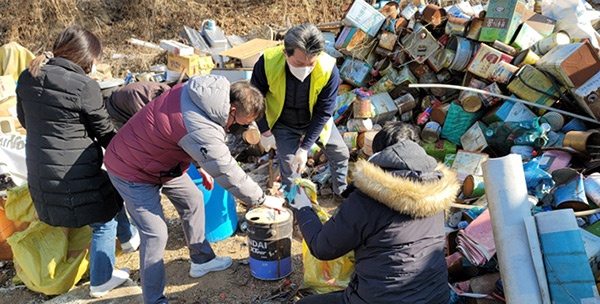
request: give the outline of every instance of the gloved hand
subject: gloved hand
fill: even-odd
[[[298,148],[293,159],[291,163],[291,168],[293,173],[300,174],[302,173],[306,165],[306,164],[308,157],[308,150],[305,150],[301,148]]]
[[[283,207],[284,199],[282,198],[277,197],[269,195],[267,195],[266,194],[265,199],[262,205],[270,208],[277,209],[282,209]]]
[[[260,146],[265,150],[263,151],[268,152],[272,149],[276,150],[276,143],[275,138],[269,131],[268,135],[262,134],[260,140]]]
[[[211,176],[205,171],[201,168],[198,168],[198,171],[202,177],[202,183],[205,188],[209,191],[213,189],[214,187],[214,180],[212,176]]]
[[[299,210],[303,208],[304,207],[312,207],[312,203],[309,198],[305,192],[305,190],[300,187],[297,189],[299,189],[294,199],[289,205],[293,208],[297,210]]]

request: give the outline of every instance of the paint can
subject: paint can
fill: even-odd
[[[562,31],[558,31],[547,37],[533,44],[530,48],[533,52],[540,56],[542,56],[547,53],[553,48],[558,45],[563,45],[571,43],[571,39],[567,32]]]
[[[374,136],[380,131],[368,131],[360,134],[361,136],[362,134],[362,145],[361,149],[366,155],[371,156],[373,153],[372,147]]]
[[[590,146],[600,146],[600,133],[596,132],[584,131],[570,131],[565,134],[563,141],[563,146],[572,148],[580,152],[586,153],[590,153],[594,148],[590,148]]]
[[[293,226],[293,217],[291,212],[287,209],[276,210],[271,208],[263,207],[260,207],[249,210],[245,215],[248,225],[249,262],[251,274],[256,278],[264,280],[276,280],[288,276],[292,271],[291,247]]]
[[[344,142],[350,150],[356,149],[357,148],[357,144],[358,132],[345,132],[341,134]]]
[[[600,173],[596,172],[587,176],[584,181],[584,186],[586,197],[591,201],[597,205],[600,205]]]
[[[568,181],[560,184],[554,188],[553,195],[553,207],[556,209],[561,209],[570,208],[576,211],[581,211],[589,209],[589,204],[586,197],[586,193],[584,187],[583,177],[582,174],[577,173],[577,176],[573,177]],[[557,172],[558,170],[554,171]]]
[[[510,149],[510,153],[515,154],[519,154],[521,157],[522,161],[526,162],[532,159],[533,157],[534,148],[532,146],[522,145],[512,145]]]
[[[438,140],[441,133],[441,126],[439,123],[432,121],[428,121],[424,126],[421,132],[421,136],[422,140],[428,143],[434,143]]]
[[[470,61],[473,54],[473,49],[472,44],[470,40],[459,36],[451,36],[448,41],[446,45],[447,52],[448,51],[454,52],[454,58],[452,62],[448,68],[452,70],[458,71],[462,72],[466,68]]]
[[[533,50],[528,49],[520,52],[515,56],[512,62],[512,64],[518,67],[520,67],[524,65],[535,65],[535,64],[540,58],[541,57],[532,51]]]
[[[415,99],[412,94],[408,93],[403,95],[402,95],[394,100],[394,102],[397,107],[399,111],[399,114],[405,113],[415,108],[417,104]]]
[[[355,98],[353,102],[353,117],[356,118],[370,118],[374,116],[372,104],[370,99]]]
[[[447,22],[445,28],[445,34],[464,37],[466,34],[466,32],[470,22],[470,20],[468,19],[461,18],[450,15],[448,15],[447,20]]]
[[[346,125],[347,128],[349,132],[365,132],[372,129],[373,127],[373,121],[369,118],[362,119],[360,118],[356,118],[352,119],[349,119]]]
[[[463,91],[460,96],[460,101],[463,108],[466,112],[472,113],[476,112],[481,109],[483,103],[479,94],[471,91]]]
[[[517,53],[517,49],[512,46],[509,45],[498,40],[495,40],[492,45],[495,48],[509,55],[513,56]]]
[[[432,111],[430,115],[430,120],[438,123],[443,126],[449,109],[450,107],[450,103],[447,103],[433,108]]]
[[[468,198],[484,196],[485,192],[483,176],[475,175],[468,175],[463,182],[462,191],[463,195]]]

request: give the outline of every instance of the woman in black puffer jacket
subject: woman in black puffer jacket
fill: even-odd
[[[312,208],[305,193],[300,191],[291,206],[296,209],[295,216],[310,251],[316,258],[323,260],[335,259],[353,250],[355,254],[355,270],[347,288],[342,291],[306,297],[300,300],[299,304],[321,303],[336,304],[408,303],[447,304],[450,296],[444,250],[445,241],[444,212],[455,199],[459,189],[459,184],[454,173],[431,157],[415,141],[419,137],[411,126],[403,123],[396,123],[384,127],[375,137],[373,143],[374,155],[367,161],[359,160],[353,172],[353,185],[347,190],[351,193],[341,204],[333,217],[322,225]]]
[[[52,52],[47,52],[32,61],[29,68],[20,75],[17,88],[17,109],[19,121],[27,131],[26,150],[26,161],[28,173],[28,185],[39,219],[49,225],[74,228],[89,225],[93,230],[90,258],[90,296],[99,297],[128,279],[128,270],[113,270],[115,262],[115,239],[118,227],[125,251],[133,251],[140,244],[137,230],[130,224],[124,209],[122,199],[112,185],[105,171],[101,168],[103,159],[102,147],[106,148],[115,131],[104,106],[99,84],[86,75],[93,71],[102,54],[102,47],[98,38],[90,32],[78,26],[71,26],[62,31],[55,41]]]

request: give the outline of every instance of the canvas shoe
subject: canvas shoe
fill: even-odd
[[[224,270],[228,268],[232,263],[232,259],[229,257],[215,257],[214,259],[208,262],[201,264],[197,264],[192,262],[189,274],[192,278],[197,278],[201,277],[210,272]]]
[[[123,284],[129,277],[129,272],[130,272],[128,268],[123,268],[121,269],[117,269],[113,270],[111,279],[107,282],[101,285],[97,286],[90,286],[90,291],[89,295],[94,298],[98,298],[103,296],[113,289]]]
[[[121,248],[123,253],[131,253],[135,251],[139,248],[141,242],[139,232],[136,230],[135,234],[131,237],[129,241],[126,242],[121,244]]]

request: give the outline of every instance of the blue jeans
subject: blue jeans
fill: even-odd
[[[125,208],[122,208],[116,216],[108,222],[102,223],[94,223],[89,225],[92,229],[92,239],[90,251],[90,286],[99,286],[107,282],[111,279],[115,263],[115,255],[116,245],[115,238],[119,234],[119,239],[122,243],[128,241],[137,229],[129,222]]]
[[[325,147],[318,139],[316,144],[321,148],[326,156],[330,166],[332,181],[332,189],[334,193],[339,195],[347,188],[347,178],[349,154],[349,150],[337,128],[333,127],[330,138]],[[276,140],[278,160],[282,179],[282,184],[286,186],[286,190],[290,190],[290,186],[293,181],[292,174],[291,163],[304,135],[306,130],[294,129],[278,123],[271,130]]]
[[[166,247],[168,238],[168,231],[164,216],[160,195],[161,191],[167,196],[177,211],[181,220],[192,263],[201,264],[210,261],[216,257],[209,243],[205,238],[205,219],[203,197],[202,192],[186,173],[161,185],[130,182],[120,178],[108,172],[113,185],[119,192],[123,198],[128,212],[139,231],[141,240],[140,251],[140,274],[144,303],[167,303],[167,299],[164,294],[164,290],[166,283],[166,277],[164,263],[164,251]]]

